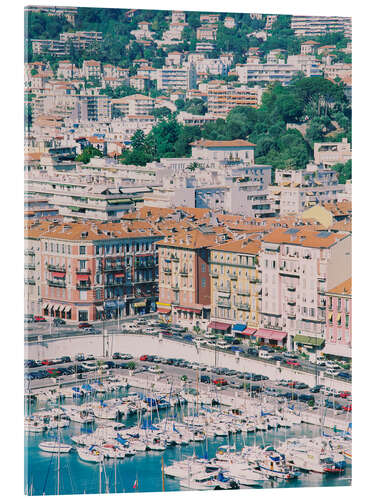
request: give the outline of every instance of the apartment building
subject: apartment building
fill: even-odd
[[[75,106],[70,118],[75,123],[88,122],[92,121],[96,122],[107,123],[111,122],[112,110],[111,100],[108,96],[97,94],[98,95],[88,93],[84,94],[82,93],[76,97]]]
[[[129,33],[135,37],[137,41],[148,40],[152,40],[155,34],[155,32],[150,31],[150,23],[145,21],[142,21],[138,23],[138,28],[137,30],[133,30]]]
[[[24,244],[24,307],[25,315],[30,314],[38,315],[41,314],[41,263],[41,252],[39,236],[39,232],[31,228],[25,233]]]
[[[62,60],[64,61],[59,61],[58,66],[57,73],[57,77],[69,80],[78,77],[79,73],[78,69],[71,61],[67,60]]]
[[[200,16],[200,20],[201,24],[214,24],[219,22],[220,18],[220,14],[201,14]]]
[[[117,99],[112,99],[112,106],[122,112],[125,116],[130,115],[136,116],[139,115],[150,115],[153,110],[155,106],[155,99],[141,94],[135,94]]]
[[[196,47],[196,52],[212,52],[215,48],[215,44],[212,43],[207,41],[203,41],[205,42],[197,42]]]
[[[167,237],[162,241],[158,243],[159,253],[159,294],[158,311],[163,318],[171,318],[172,322],[181,321],[187,321],[191,324],[202,325],[202,321],[209,319],[211,300],[209,266],[209,247],[225,237],[209,230],[194,229],[190,231],[178,231]]]
[[[318,49],[319,45],[319,43],[315,41],[311,40],[304,42],[301,43],[300,51],[301,55],[314,55],[318,50],[319,55],[319,51]]]
[[[318,164],[324,164],[322,165],[332,166],[338,163],[345,163],[351,159],[352,155],[350,143],[348,142],[347,138],[343,138],[341,143],[333,142],[318,143],[314,143],[314,162]]]
[[[261,63],[236,64],[236,70],[240,83],[246,84],[251,83],[264,83],[279,82],[283,85],[288,85],[291,81],[293,77],[298,71],[294,65],[287,64],[280,59],[278,62],[261,64]]]
[[[32,50],[33,54],[40,55],[50,53],[48,54],[53,54],[57,56],[63,56],[68,54],[68,49],[65,42],[59,40],[47,39],[31,39],[32,46]]]
[[[174,66],[179,67],[182,65],[183,61],[183,54],[177,51],[173,51],[168,53],[167,57],[165,59],[165,66]]]
[[[338,285],[351,276],[351,235],[347,233],[335,233],[325,230],[321,231],[308,227],[293,227],[288,229],[284,228],[277,229],[263,238],[259,259],[262,276],[262,301],[261,324],[264,330],[259,338],[266,342],[272,340],[274,331],[280,342],[286,342],[289,350],[299,345],[307,349],[322,349],[326,336],[326,292]]]
[[[298,54],[300,55],[296,55],[288,56],[287,64],[295,67],[297,71],[304,73],[306,77],[322,76],[323,72],[320,68],[320,64],[318,60],[312,55]]]
[[[68,48],[70,43],[74,46],[74,48],[80,51],[90,49],[93,45],[101,42],[103,38],[102,32],[88,31],[78,31],[74,32],[65,32],[60,34],[60,40],[67,44]]]
[[[156,75],[157,89],[160,90],[179,89],[188,90],[196,88],[196,70],[194,64],[187,64],[181,67],[175,67],[165,66],[157,71]]]
[[[326,332],[324,353],[328,355],[336,356],[340,358],[352,358],[352,278],[348,279],[326,292],[325,296],[326,300]]]
[[[229,70],[229,66],[219,58],[217,59],[212,59],[200,57],[202,59],[198,59],[195,63],[196,72],[199,74],[214,75],[226,76]]]
[[[225,161],[230,162],[241,161],[241,160],[250,164],[254,164],[254,154],[255,144],[249,142],[241,139],[230,141],[217,141],[201,139],[192,143],[191,142],[192,149],[192,153],[191,155],[192,159],[200,159],[215,162]]]
[[[172,17],[171,19],[172,23],[185,23],[186,21],[186,16],[185,12],[181,11],[172,11]]]
[[[93,78],[98,79],[100,79],[102,74],[100,62],[93,60],[85,60],[84,62],[83,60],[82,71],[82,76],[86,78],[87,79]]]
[[[209,24],[208,25],[204,25],[197,28],[196,30],[196,34],[197,40],[216,40],[216,38],[218,27],[217,25]]]
[[[247,238],[227,242],[211,247],[210,254],[211,299],[212,303],[211,312],[211,321],[215,322],[214,329],[217,329],[217,323],[231,324],[232,328],[244,335],[252,335],[260,323],[261,303],[261,276],[258,265],[258,257],[261,245],[259,241],[252,241]]]
[[[169,28],[169,29],[163,32],[163,40],[166,41],[178,41],[182,40],[182,33],[185,27],[189,26],[188,25],[187,23],[177,22],[175,23],[170,23]]]
[[[351,23],[351,18],[345,17],[302,16],[292,16],[291,23],[291,28],[297,37],[311,37],[322,36],[330,32],[336,32],[343,31],[346,37],[351,37],[352,30]]]
[[[147,226],[143,227],[138,222],[117,224],[109,223],[75,223],[57,222],[44,224],[32,224],[26,231],[26,239],[30,233],[40,246],[41,264],[40,262],[41,312],[46,318],[61,318],[72,322],[83,321],[93,321],[105,318],[115,318],[152,311],[156,309],[158,273],[156,243],[162,236]]]
[[[250,106],[256,108],[260,106],[262,96],[264,89],[258,86],[250,88],[246,86],[234,87],[220,84],[208,83],[207,86],[207,102],[208,112],[223,118],[234,108],[238,106]]]

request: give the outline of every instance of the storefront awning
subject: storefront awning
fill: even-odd
[[[160,307],[164,307],[171,308],[171,304],[167,303],[156,302],[157,307],[162,306]]]
[[[125,277],[125,274],[123,273],[115,273],[115,275],[114,275],[116,278]]]
[[[256,333],[257,330],[252,328],[247,328],[241,332],[240,333],[241,335],[252,336]]]
[[[232,331],[243,332],[246,328],[246,324],[238,324],[240,323],[233,325],[232,327]]]
[[[48,310],[50,306],[48,303],[44,303],[43,305],[43,309],[47,309]]]
[[[99,312],[104,312],[104,310],[103,306],[96,306],[96,310]]]
[[[185,311],[192,312],[201,313],[201,312],[203,308],[202,306],[175,306],[175,309]]]
[[[65,312],[67,313],[71,312],[71,307],[67,306],[69,307],[66,307]]]
[[[169,308],[164,308],[158,307],[157,310],[158,313],[163,314],[169,314],[171,313],[171,309]]]
[[[90,275],[86,274],[81,274],[80,272],[79,277],[78,279],[82,281],[82,280],[86,280],[86,281],[90,279]]]
[[[287,335],[287,333],[285,332],[274,330],[263,329],[259,329],[255,335],[257,337],[263,338],[271,340],[275,340],[280,341],[284,339]]]
[[[227,330],[231,325],[232,324],[221,323],[213,321],[209,323],[208,328],[210,328],[223,331]]]
[[[139,302],[134,304],[135,309],[136,308],[139,308],[146,307],[146,302],[142,301],[144,302]]]
[[[294,336],[294,342],[296,343],[303,344],[320,347],[324,342],[324,339],[320,338],[312,337],[298,334]]]
[[[54,271],[53,273],[52,271],[52,276],[55,278],[64,278],[65,276],[65,272],[60,272]]]
[[[59,312],[60,310],[60,305],[59,305],[55,308],[55,312]]]

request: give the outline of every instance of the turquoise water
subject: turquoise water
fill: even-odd
[[[162,491],[162,455],[165,467],[175,460],[180,460],[192,455],[203,456],[207,450],[209,459],[214,456],[218,447],[229,442],[226,436],[207,439],[207,443],[193,443],[187,446],[168,447],[164,452],[148,451],[118,461],[107,459],[104,463],[101,478],[102,491],[111,493],[120,492],[147,492]],[[41,434],[27,434],[25,438],[25,472],[26,490],[33,495],[56,494],[57,480],[57,456],[42,451],[37,447],[40,441],[48,439],[53,440],[56,435],[54,430]],[[80,494],[99,493],[99,464],[90,463],[81,461],[76,452],[72,450],[69,454],[62,454],[60,458],[60,494]],[[297,436],[318,436],[320,431],[318,427],[307,424],[302,424],[293,428],[273,430],[263,433],[250,434],[244,435],[238,434],[230,439],[230,444],[236,446],[239,451],[244,445],[252,445],[255,439],[257,444],[275,444],[289,437]],[[266,486],[275,488],[296,487],[347,486],[351,484],[351,466],[348,465],[345,472],[339,475],[332,476],[313,473],[303,473],[298,479],[289,482],[283,481],[268,481]],[[85,431],[80,424],[72,422],[69,427],[61,430],[62,440],[66,443],[70,443],[70,436]],[[164,481],[165,491],[180,491],[179,481],[165,476]],[[125,422],[130,425],[134,425],[137,417],[130,417]],[[167,415],[165,411],[160,413],[160,419]],[[138,479],[138,488],[132,488]],[[186,412],[186,408],[179,410]]]

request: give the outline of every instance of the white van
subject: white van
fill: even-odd
[[[259,350],[259,358],[264,359],[272,359],[274,354],[269,352],[265,350],[260,349],[262,350]]]

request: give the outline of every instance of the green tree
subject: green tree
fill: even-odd
[[[83,164],[88,164],[93,157],[102,157],[103,155],[101,151],[97,149],[92,146],[87,146],[89,147],[84,148],[81,154],[80,154],[76,157],[76,161],[81,162],[85,163]]]
[[[32,108],[30,104],[25,104],[24,109],[24,127],[26,131],[30,131],[33,121],[33,115]]]
[[[344,164],[340,163],[336,164],[332,167],[334,170],[338,172],[338,180],[340,184],[345,184],[347,180],[353,179],[352,178],[352,160],[347,160],[349,161]]]

